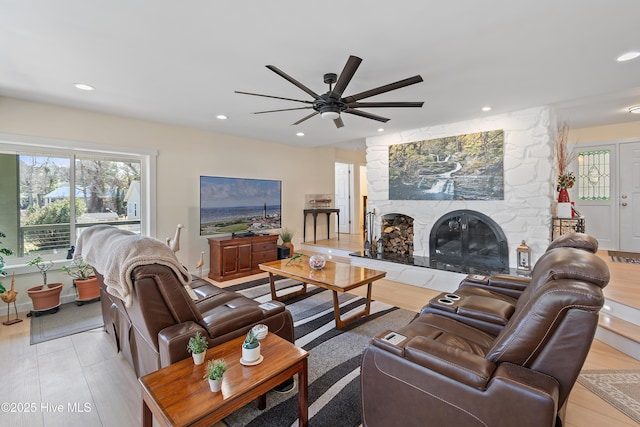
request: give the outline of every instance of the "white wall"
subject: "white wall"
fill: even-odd
[[[209,175],[282,180],[283,196],[283,226],[295,231],[294,244],[301,242],[305,194],[334,193],[334,165],[336,158],[334,148],[302,148],[181,127],[4,97],[0,97],[0,133],[6,133],[89,143],[157,150],[157,212],[156,237],[163,240],[174,235],[176,224],[181,223],[187,227],[182,233],[178,258],[193,272],[201,252],[205,250],[205,272],[208,268],[209,251],[206,237],[199,237],[199,175]],[[31,305],[24,289],[40,284],[39,275],[24,274],[16,278],[20,308],[28,310]],[[71,297],[73,290],[69,276],[52,273],[50,281],[63,281],[66,285],[63,294]],[[318,236],[326,235],[326,226],[319,220]]]
[[[434,223],[445,213],[460,209],[470,209],[486,214],[501,226],[508,240],[510,267],[516,268],[515,252],[518,245],[525,239],[532,252],[532,261],[537,260],[547,247],[550,238],[549,227],[555,203],[555,173],[553,158],[553,137],[556,126],[554,117],[549,107],[540,107],[467,121],[411,130],[390,135],[367,138],[367,167],[369,211],[376,209],[376,224],[374,229],[379,230],[381,225],[380,218],[386,214],[401,213],[414,217],[414,255],[428,257],[429,233]],[[388,147],[391,145],[492,130],[504,129],[504,200],[494,201],[407,201],[388,200],[389,170]]]

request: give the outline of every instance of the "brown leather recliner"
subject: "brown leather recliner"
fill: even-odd
[[[582,367],[592,342],[598,322],[598,313],[604,302],[602,288],[609,282],[609,271],[604,261],[590,252],[573,248],[558,248],[545,257],[551,279],[526,291],[518,301],[514,313],[498,334],[492,334],[451,318],[432,313],[421,315],[408,325],[396,331],[386,331],[374,337],[364,351],[361,369],[361,400],[364,426],[414,425],[419,426],[510,426],[527,427],[554,426]]]
[[[514,311],[519,298],[524,294],[531,285],[540,286],[546,281],[554,278],[549,269],[551,265],[546,260],[550,253],[563,248],[574,248],[584,250],[590,253],[597,253],[598,241],[594,237],[581,233],[570,233],[561,236],[554,240],[548,247],[545,253],[538,260],[531,273],[531,277],[526,277],[503,274],[496,274],[488,276],[476,275],[468,275],[460,284],[458,290],[442,293],[431,299],[421,310],[420,314],[433,313],[439,313],[462,321],[496,334],[504,327]]]
[[[150,264],[137,267],[133,270],[134,298],[130,307],[126,307],[121,300],[107,293],[101,273],[96,274],[100,282],[102,308],[106,331],[115,341],[117,350],[121,352],[139,377],[188,357],[187,342],[198,331],[207,338],[209,348],[247,333],[250,328],[259,323],[267,325],[270,331],[291,342],[294,341],[293,319],[290,313],[281,302],[272,302],[266,307],[253,300],[232,292],[221,289],[201,279],[194,279],[191,284],[195,292],[203,298],[195,303],[170,268],[159,264]]]
[[[290,342],[294,341],[293,319],[291,314],[282,303],[273,301],[261,304],[251,299],[218,287],[200,278],[192,278],[165,244],[157,240],[107,226],[95,226],[84,230],[78,241],[78,249],[87,262],[92,264],[100,283],[102,311],[106,331],[137,374],[141,376],[188,357],[187,342],[197,331],[207,338],[209,348],[247,333],[250,328],[257,324],[267,324],[270,333],[274,333]],[[193,299],[185,285],[193,290]]]
[[[520,296],[530,281],[529,277],[516,276],[505,274],[496,274],[487,276],[470,275],[460,283],[460,290],[464,290],[467,294],[472,293],[479,295],[493,296],[495,297],[508,296],[505,300],[515,302]],[[592,253],[596,253],[599,245],[597,239],[584,233],[573,232],[562,235],[553,240],[546,249],[545,254],[553,249],[565,247],[581,249]]]

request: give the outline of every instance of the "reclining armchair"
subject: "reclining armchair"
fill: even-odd
[[[259,323],[267,325],[270,331],[291,342],[294,340],[293,320],[291,314],[282,303],[273,301],[261,304],[251,299],[220,288],[200,278],[193,278],[180,264],[172,251],[163,242],[108,226],[95,226],[84,230],[78,241],[76,253],[93,266],[100,284],[102,311],[106,331],[137,374],[141,376],[188,357],[187,342],[197,331],[207,338],[209,348],[247,333],[250,328]]]
[[[520,296],[530,281],[529,278],[504,274],[495,274],[493,275],[480,277],[476,275],[470,275],[460,283],[460,291],[469,294],[483,295],[497,297],[501,297],[506,296],[505,300],[515,302]],[[591,236],[583,233],[574,232],[565,234],[558,237],[551,242],[546,249],[545,254],[554,249],[563,247],[567,247],[585,250],[592,253],[596,253],[598,249],[598,240]]]
[[[581,233],[569,233],[561,236],[553,241],[536,263],[531,273],[531,277],[526,277],[503,274],[497,274],[486,276],[470,274],[460,284],[458,289],[452,292],[441,293],[430,300],[421,310],[421,314],[436,313],[448,316],[495,334],[499,333],[513,314],[519,298],[528,293],[534,292],[528,288],[542,286],[546,281],[555,279],[553,267],[556,258],[547,259],[549,255],[563,248],[574,248],[593,253],[597,252],[598,244],[597,240],[591,236]]]
[[[598,313],[604,302],[602,289],[609,282],[609,271],[604,261],[590,252],[573,248],[560,248],[552,251],[545,257],[551,279],[527,290],[517,302],[514,313],[498,334],[492,334],[449,317],[433,313],[423,314],[396,331],[386,331],[375,336],[364,351],[361,368],[361,400],[364,426],[412,425],[421,426],[503,426],[534,427],[558,425],[566,401],[586,358],[597,327]]]

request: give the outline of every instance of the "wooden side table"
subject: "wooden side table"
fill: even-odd
[[[252,401],[259,398],[258,408],[263,409],[266,405],[266,393],[294,375],[298,374],[298,404],[299,426],[308,426],[308,353],[285,340],[270,332],[261,342],[261,354],[264,359],[260,364],[253,366],[245,366],[239,363],[242,355],[241,346],[246,337],[242,336],[208,350],[205,360],[224,358],[228,368],[223,377],[222,390],[216,393],[210,391],[208,382],[204,379],[206,364],[195,365],[191,357],[139,378],[143,400],[142,415],[142,426],[152,427],[154,417],[160,426],[210,426]]]
[[[330,217],[331,213],[336,213],[337,217],[337,221],[339,225],[339,219],[340,209],[334,208],[316,208],[312,209],[304,209],[303,232],[303,242],[306,241],[306,221],[307,215],[311,214],[313,217],[313,219],[314,244],[316,243],[317,215],[320,213],[324,213],[327,217],[327,239],[331,238],[330,237]],[[339,234],[339,226],[336,231],[338,240],[340,239]]]

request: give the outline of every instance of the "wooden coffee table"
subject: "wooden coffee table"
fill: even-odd
[[[304,256],[300,259],[291,261],[286,259],[260,264],[260,269],[269,273],[271,293],[271,299],[280,301],[306,293],[306,284],[312,284],[332,291],[333,295],[335,321],[337,329],[341,329],[346,325],[362,317],[369,315],[370,310],[373,282],[386,277],[386,272],[331,261],[327,261],[325,267],[320,270],[313,270],[309,265],[309,256]],[[344,319],[341,318],[338,296],[338,292],[343,293],[367,284],[366,304],[363,310]],[[289,278],[299,280],[303,283],[301,290],[280,296],[276,292],[274,276],[279,275]]]
[[[216,393],[210,391],[208,381],[204,379],[206,363],[201,365],[194,365],[192,358],[183,360],[144,376],[139,379],[142,391],[143,405],[142,422],[144,427],[152,427],[153,416],[160,426],[209,426],[221,420],[246,404],[258,398],[258,407],[263,410],[266,406],[266,393],[292,376],[298,373],[298,404],[299,426],[308,426],[308,386],[307,367],[308,353],[270,332],[261,342],[261,355],[265,358],[260,364],[253,366],[244,366],[240,364],[243,336],[237,338],[207,351],[206,360],[224,358],[229,367],[223,377],[222,390]]]

